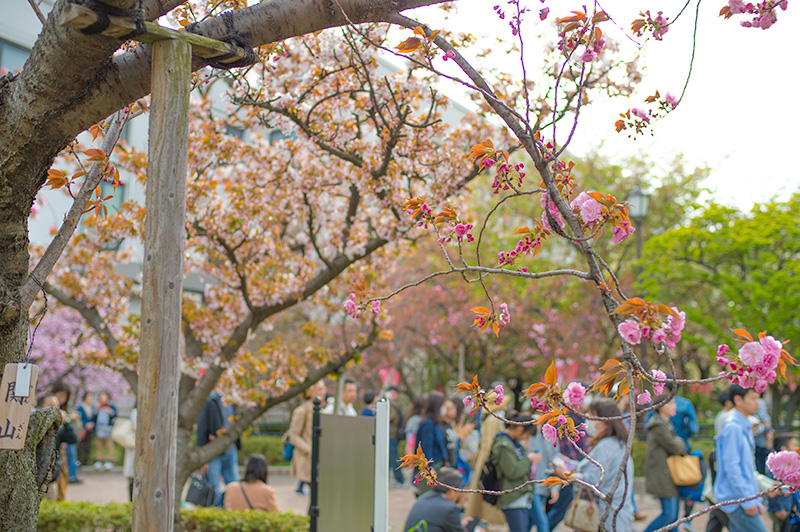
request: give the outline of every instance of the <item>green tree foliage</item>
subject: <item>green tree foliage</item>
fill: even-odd
[[[687,329],[684,333],[684,349],[698,351],[696,363],[702,374],[713,363],[716,345],[729,342],[734,335],[729,330],[748,324],[758,324],[758,332],[764,331],[782,341],[795,345],[800,341],[800,320],[797,315],[800,304],[800,193],[787,201],[756,205],[749,214],[713,203],[689,223],[648,240],[643,251],[643,287],[648,294],[665,301],[681,301],[681,309],[687,312]],[[785,413],[790,420],[797,403],[793,393],[789,399],[792,412]],[[786,386],[773,388],[775,393],[782,395],[791,391]]]

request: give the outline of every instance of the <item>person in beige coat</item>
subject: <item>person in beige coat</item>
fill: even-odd
[[[288,432],[289,441],[294,447],[290,472],[299,482],[296,493],[304,494],[304,485],[311,481],[311,455],[313,412],[313,402],[315,398],[324,399],[326,392],[325,382],[319,381],[310,387],[306,393],[307,400],[293,411]]]

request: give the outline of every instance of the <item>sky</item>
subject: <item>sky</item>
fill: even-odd
[[[658,162],[682,153],[692,165],[708,165],[712,171],[705,184],[711,189],[715,200],[743,209],[772,198],[785,199],[800,189],[800,170],[793,160],[794,150],[799,148],[800,102],[797,97],[800,79],[794,54],[797,48],[796,31],[800,24],[800,2],[790,1],[787,11],[778,12],[778,22],[767,30],[740,27],[741,16],[726,20],[717,16],[724,0],[712,0],[701,3],[695,60],[685,97],[675,111],[654,125],[654,135],[632,140],[612,130],[618,114],[632,107],[642,107],[644,98],[656,90],[679,95],[686,80],[691,54],[695,1],[660,40],[645,43],[644,80],[630,100],[618,99],[608,102],[597,102],[584,108],[571,150],[578,155],[592,150],[601,144],[603,152],[614,158],[644,153]],[[661,8],[671,21],[685,2],[632,2],[625,0],[604,0],[600,4],[620,26],[607,21],[602,27],[606,34],[633,47],[629,29],[640,9],[650,8],[653,15]],[[459,0],[458,29],[480,34],[507,33],[507,21],[500,21],[492,9],[496,4],[510,11],[504,0]],[[573,9],[581,9],[582,2],[530,1],[532,9],[551,6],[550,22]],[[424,7],[411,15],[434,24],[441,17],[436,10]],[[525,25],[540,24],[534,12],[528,15]],[[509,68],[519,71],[519,61],[509,63]]]

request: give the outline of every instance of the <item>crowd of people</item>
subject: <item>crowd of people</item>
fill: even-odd
[[[706,532],[766,532],[760,516],[767,512],[774,523],[773,532],[780,532],[797,504],[796,495],[778,489],[764,465],[771,450],[797,450],[797,438],[788,433],[775,435],[769,419],[770,403],[753,390],[734,385],[720,394],[721,409],[715,420],[715,449],[708,458],[710,468],[705,478],[695,486],[676,486],[667,461],[670,456],[699,455],[697,461],[705,470],[706,458],[691,445],[700,428],[694,406],[687,398],[671,393],[671,386],[652,400],[656,408],[637,420],[647,440],[643,471],[635,472],[645,479],[645,492],[658,500],[661,512],[647,523],[648,516],[638,511],[633,490],[634,465],[630,455],[625,459],[630,424],[627,394],[615,401],[603,396],[587,397],[581,411],[589,413],[586,420],[571,412],[575,425],[584,427],[586,435],[573,444],[562,438],[553,446],[541,433],[541,425],[529,423],[542,414],[536,410],[520,413],[508,409],[508,395],[500,405],[487,405],[494,413],[509,420],[505,425],[487,411],[472,417],[457,407],[462,401],[432,391],[423,401],[416,401],[406,421],[406,452],[413,452],[419,444],[442,480],[447,477],[449,486],[503,490],[499,498],[472,493],[467,496],[443,486],[429,487],[423,480],[415,488],[418,498],[407,518],[404,530],[459,531],[483,530],[490,524],[505,524],[511,532],[552,531],[563,521],[573,499],[586,497],[585,489],[572,485],[532,483],[510,492],[530,480],[541,481],[551,476],[584,480],[608,494],[616,484],[605,526],[607,530],[632,531],[634,521],[642,521],[647,532],[681,521],[676,530],[695,531],[690,519],[681,520],[693,512],[697,503],[734,501],[712,512]],[[487,469],[490,462],[498,479],[497,487],[483,486]],[[605,514],[607,500],[593,498],[599,515]],[[617,482],[616,471],[624,472]],[[757,494],[769,490],[762,499]]]
[[[116,445],[110,436],[117,413],[108,392],[102,391],[96,396],[90,392],[84,393],[81,402],[76,406],[72,404],[72,388],[60,379],[49,388],[48,392],[39,396],[37,402],[36,408],[58,407],[61,411],[62,423],[57,435],[57,453],[56,466],[51,479],[56,489],[48,489],[47,497],[61,501],[65,500],[68,484],[79,484],[83,482],[78,473],[80,466],[91,466],[91,453],[93,445],[95,450],[93,467],[98,470],[109,470],[114,467],[116,459]]]

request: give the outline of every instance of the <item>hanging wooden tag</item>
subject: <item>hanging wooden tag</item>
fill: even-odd
[[[28,425],[35,395],[35,388],[38,376],[38,366],[31,364],[10,363],[5,366],[2,382],[0,386],[0,449],[7,449],[18,450],[23,448],[27,433]],[[19,385],[20,391],[16,392]]]

